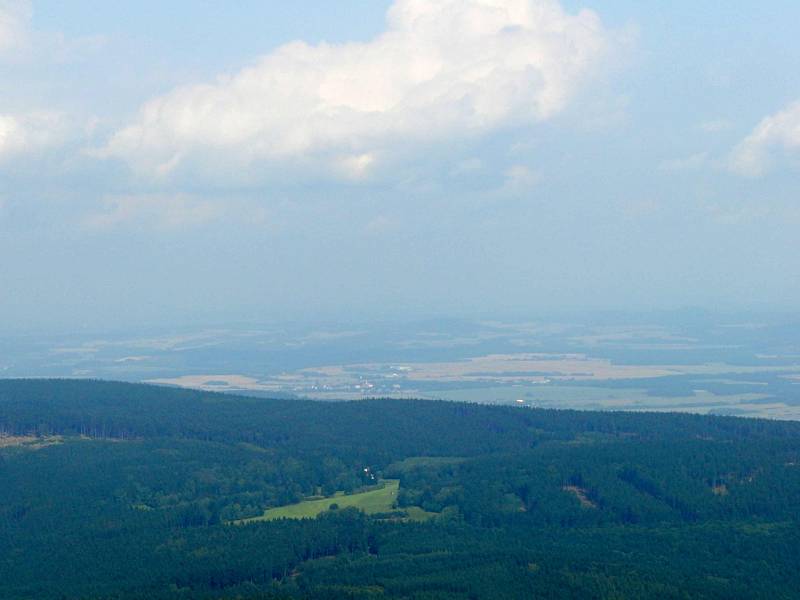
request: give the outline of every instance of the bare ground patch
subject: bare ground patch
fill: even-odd
[[[712,486],[711,490],[714,495],[719,496],[727,496],[729,493],[729,491],[726,484],[723,483]]]
[[[579,501],[582,507],[596,509],[597,505],[588,497],[588,491],[585,489],[577,486],[571,485],[566,485],[568,486],[563,486],[563,490],[574,494]]]
[[[0,448],[13,447],[23,447],[36,450],[51,445],[62,443],[64,439],[60,436],[39,436],[25,435],[21,436],[0,434]]]

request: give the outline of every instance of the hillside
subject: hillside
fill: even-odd
[[[0,598],[515,598],[524,597],[669,598],[792,597],[800,583],[800,423],[692,415],[562,411],[411,400],[371,400],[337,403],[259,399],[123,383],[71,380],[0,380]],[[400,481],[395,500],[363,512],[357,509],[380,481]],[[273,510],[305,502],[318,515],[321,506],[339,505],[313,519],[253,519],[262,515],[303,516],[303,510]]]

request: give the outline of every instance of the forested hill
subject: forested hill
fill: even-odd
[[[410,400],[371,400],[337,403],[258,399],[135,384],[74,380],[0,380],[0,598],[518,598],[522,597],[669,598],[793,597],[800,584],[800,423],[692,415],[561,411]],[[317,518],[272,520],[271,514],[302,514],[305,508],[330,505]],[[274,509],[297,503],[295,512],[275,513]]]
[[[332,403],[298,400],[259,399],[177,388],[104,381],[103,380],[0,380],[0,429],[12,433],[83,435],[96,438],[147,438],[175,436],[227,442],[242,441],[265,445],[295,446],[308,450],[329,449],[361,440],[364,446],[393,453],[478,454],[488,451],[526,449],[544,440],[569,440],[582,433],[604,434],[617,437],[634,436],[645,439],[677,440],[702,437],[723,440],[794,438],[800,434],[800,423],[696,415],[681,413],[672,414],[534,409],[447,402],[382,399]]]

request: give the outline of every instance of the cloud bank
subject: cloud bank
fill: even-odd
[[[8,112],[7,108],[0,104],[0,164],[12,157],[39,151],[62,142],[66,139],[66,125],[64,117],[61,113],[51,110],[33,110]],[[32,46],[32,33],[28,26],[32,16],[31,2],[23,0],[0,0],[0,62],[5,64],[23,61],[25,56]],[[0,88],[16,85],[14,81],[0,81]],[[0,93],[0,103],[6,99]]]
[[[168,195],[160,194],[145,194],[112,197],[104,199],[104,210],[87,216],[84,222],[85,228],[93,230],[109,230],[123,224],[136,224],[153,225],[163,228],[171,229],[199,225],[215,219],[219,217],[219,208],[207,201],[197,199],[185,194]]]
[[[39,151],[63,141],[65,133],[65,126],[63,118],[60,114],[46,111],[40,111],[20,114],[0,114],[0,162],[8,158],[23,154]]]
[[[31,16],[31,8],[29,2],[21,0],[0,0],[0,58],[11,58],[13,53],[26,45],[28,36],[27,31],[27,24]]]
[[[731,168],[742,175],[756,177],[764,174],[770,169],[778,151],[800,151],[800,100],[769,117],[764,118],[750,134],[736,146],[731,155]]]
[[[122,159],[146,175],[165,176],[188,165],[206,169],[222,165],[239,167],[266,164],[315,166],[324,172],[349,179],[363,179],[410,141],[416,145],[485,134],[510,127],[534,124],[554,117],[595,73],[604,67],[618,39],[591,10],[569,15],[555,0],[397,0],[387,14],[387,31],[367,43],[309,45],[301,41],[286,44],[239,72],[210,83],[180,87],[145,104],[134,122],[116,132],[98,155]]]

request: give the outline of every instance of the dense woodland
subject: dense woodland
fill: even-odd
[[[73,380],[0,380],[0,436],[27,436],[16,444],[0,445],[0,598],[575,598],[796,598],[800,583],[800,423],[692,415],[559,411],[426,401],[376,400],[338,403],[244,398],[145,385]],[[391,513],[368,516],[354,509],[332,510],[315,519],[271,521],[240,525],[231,522],[313,496],[356,491],[371,483],[370,475],[401,480],[397,505]],[[410,506],[436,514],[422,523],[404,518]]]

